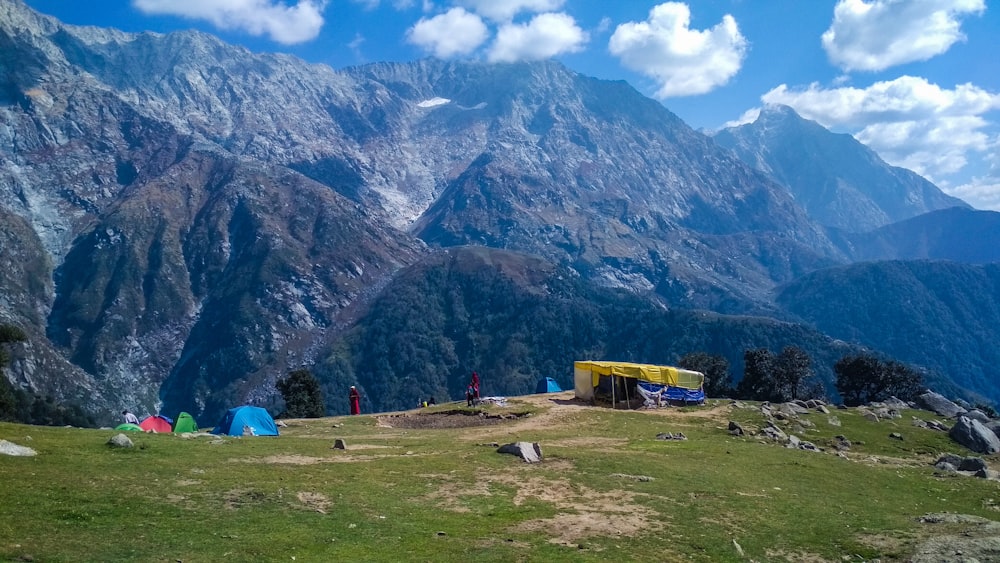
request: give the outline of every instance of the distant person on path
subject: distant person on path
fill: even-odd
[[[351,386],[349,395],[350,407],[350,415],[356,415],[360,414],[360,395],[358,391],[355,386]]]
[[[136,415],[128,410],[124,410],[122,414],[124,418],[124,422],[128,424],[133,424],[138,425],[140,422]]]
[[[471,386],[473,390],[473,396],[476,403],[478,403],[480,396],[480,380],[478,375],[476,371],[472,372]]]
[[[475,393],[472,383],[467,388],[466,396],[467,400],[467,406],[474,406],[475,397]]]

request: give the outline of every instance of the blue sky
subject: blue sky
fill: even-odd
[[[642,0],[88,0],[25,0],[32,8],[71,24],[107,26],[133,32],[197,28],[260,52],[284,52],[337,68],[379,61],[407,61],[425,57],[495,61],[556,59],[577,72],[600,78],[626,80],[644,94],[659,100],[693,127],[711,129],[752,119],[763,104],[782,103],[835,131],[851,133],[891,163],[913,169],[978,208],[1000,210],[1000,7],[983,0],[694,0],[685,3]]]

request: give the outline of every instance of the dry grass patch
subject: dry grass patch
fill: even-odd
[[[327,514],[327,510],[331,504],[328,498],[324,495],[320,493],[303,491],[296,494],[296,498],[304,507],[322,514]]]

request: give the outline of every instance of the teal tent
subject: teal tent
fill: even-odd
[[[563,390],[554,379],[550,377],[544,377],[537,382],[535,393],[543,393],[560,392]]]
[[[259,436],[279,436],[276,424],[270,414],[263,408],[245,405],[230,409],[216,427],[212,430],[211,434],[221,434],[233,436],[242,436],[246,435]]]

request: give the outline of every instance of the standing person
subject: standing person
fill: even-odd
[[[125,423],[138,425],[140,422],[136,415],[130,411],[126,409],[122,414],[124,418]]]
[[[360,395],[356,387],[352,385],[350,388],[349,398],[350,404],[350,415],[356,415],[360,414]]]
[[[477,372],[473,371],[472,375],[471,386],[473,390],[473,395],[475,403],[478,403],[480,396],[480,380]]]

